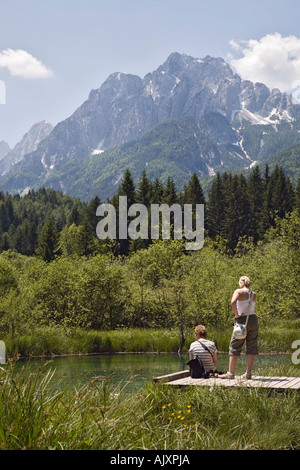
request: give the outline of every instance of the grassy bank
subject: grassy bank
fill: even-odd
[[[197,387],[185,389],[168,389],[161,385],[147,385],[133,399],[131,395],[125,394],[120,387],[112,388],[109,381],[100,377],[93,380],[79,390],[67,390],[48,393],[54,375],[49,365],[45,365],[38,373],[28,375],[24,369],[14,374],[13,365],[0,370],[0,450],[24,449],[103,450],[134,450],[147,449],[151,450],[250,449],[300,449],[300,430],[299,426],[300,412],[300,394],[293,390],[283,394],[255,389],[244,389],[242,394],[238,389]],[[273,374],[280,375],[286,371],[273,369]]]
[[[177,352],[179,344],[179,332],[175,329],[170,330],[164,329],[124,329],[109,331],[95,331],[79,329],[66,330],[61,328],[44,327],[40,329],[35,329],[30,334],[14,337],[2,338],[6,344],[8,357],[13,357],[19,355],[23,357],[44,356],[71,354],[90,354],[124,352]],[[286,320],[272,324],[260,326],[259,343],[259,352],[264,353],[277,352],[290,354],[293,341],[300,339],[300,320]],[[213,328],[208,328],[208,338],[216,342],[219,352],[227,352],[231,334],[231,328],[224,330]],[[185,331],[185,341],[183,352],[187,351],[190,344],[194,340],[193,329]]]

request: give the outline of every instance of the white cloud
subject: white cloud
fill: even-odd
[[[0,52],[0,68],[7,68],[11,74],[11,75],[29,79],[47,78],[53,75],[53,72],[45,66],[42,62],[31,55],[31,54],[24,50],[18,49],[19,50],[7,49]]]
[[[283,92],[293,93],[295,97],[299,95],[300,75],[300,39],[293,35],[285,37],[278,33],[268,34],[259,40],[237,41],[233,40],[229,42],[235,52],[229,55],[229,61],[231,65],[242,78],[250,80],[254,82],[261,82],[267,85],[270,89],[278,88]],[[241,57],[234,58],[238,53]]]

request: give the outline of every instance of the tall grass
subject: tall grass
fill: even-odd
[[[7,352],[10,357],[20,355],[24,357],[37,356],[46,356],[68,354],[81,354],[125,352],[177,352],[179,345],[179,330],[128,328],[110,331],[98,331],[78,329],[66,330],[62,328],[43,327],[32,330],[29,334],[12,337],[1,338],[6,342]],[[260,326],[259,341],[259,349],[260,353],[279,352],[290,352],[293,341],[299,339],[300,320],[288,320]],[[208,327],[208,338],[216,342],[219,352],[227,352],[231,335],[232,328],[222,329]],[[187,351],[190,344],[194,339],[193,328],[185,331],[185,341],[183,352]]]
[[[35,374],[28,374],[26,367],[16,374],[13,366],[0,369],[0,450],[24,449],[103,450],[178,450],[233,449],[300,449],[300,430],[299,426],[300,412],[299,402],[300,398],[298,391],[291,391],[281,394],[262,389],[231,389],[219,387],[191,387],[183,390],[170,388],[163,385],[147,385],[135,396],[125,393],[121,384],[117,389],[111,386],[108,379],[96,377],[79,390],[66,389],[62,391],[55,391],[51,385],[55,371],[47,364]]]

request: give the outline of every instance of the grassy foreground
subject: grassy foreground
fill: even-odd
[[[261,450],[300,449],[300,395],[295,391],[290,391],[283,394],[265,390],[251,389],[238,390],[219,387],[193,387],[186,389],[170,389],[160,385],[146,385],[134,398],[120,387],[112,388],[108,379],[96,378],[79,390],[49,391],[54,372],[47,363],[37,373],[28,375],[25,369],[15,373],[12,366],[0,368],[0,450],[54,450],[197,450],[256,449]],[[281,375],[282,371],[274,370],[272,374]]]
[[[177,352],[179,345],[179,331],[175,329],[147,329],[137,328],[108,331],[100,331],[77,329],[68,330],[56,327],[44,327],[33,330],[29,334],[12,337],[2,338],[6,344],[8,357],[14,357],[19,355],[23,357],[46,356],[69,354],[110,353],[121,352]],[[260,326],[259,341],[259,352],[264,353],[276,352],[287,353],[292,352],[292,343],[299,338],[300,320],[277,320],[273,323]],[[215,342],[220,352],[227,352],[232,331],[232,327],[226,329],[208,328],[208,338]],[[187,351],[190,344],[194,339],[193,328],[185,331],[185,341],[183,352]]]
[[[300,394],[292,390],[284,393],[272,392],[265,389],[231,389],[219,387],[193,387],[185,389],[168,388],[161,385],[148,384],[134,395],[125,392],[126,384],[120,384],[117,388],[105,377],[96,377],[79,390],[70,389],[58,390],[54,389],[55,372],[48,363],[34,373],[28,373],[25,367],[16,371],[13,362],[0,368],[0,450],[60,450],[203,450],[256,449],[261,450],[300,449]],[[179,342],[177,330],[157,330],[127,329],[107,332],[75,330],[69,331],[53,328],[34,331],[29,335],[6,340],[8,354],[28,356],[110,352],[177,351]],[[260,328],[260,352],[291,352],[292,343],[299,338],[299,321],[282,322]],[[227,351],[231,330],[221,332],[209,327],[209,337],[215,341],[220,351]],[[278,376],[300,376],[299,366],[289,366],[272,366],[267,375]],[[186,333],[185,351],[193,339],[193,331]]]

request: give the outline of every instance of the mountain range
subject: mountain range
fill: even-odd
[[[126,168],[130,170],[137,181],[145,168],[150,179],[157,177],[164,181],[171,175],[179,190],[195,171],[202,181],[222,171],[243,171],[257,164],[279,162],[294,180],[299,177],[300,139],[300,104],[294,102],[293,97],[276,89],[270,90],[265,84],[242,80],[222,58],[206,57],[200,60],[184,54],[172,53],[162,65],[144,77],[118,72],[110,75],[99,88],[90,92],[88,98],[72,115],[53,127],[45,122],[35,124],[15,148],[9,151],[0,162],[0,190],[18,194],[45,186],[88,200],[97,194],[103,199],[115,193]]]

